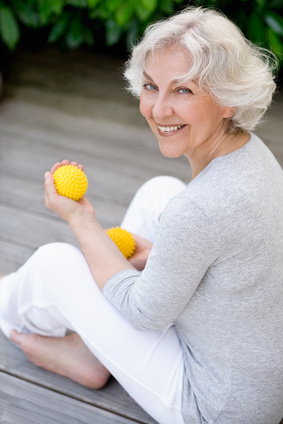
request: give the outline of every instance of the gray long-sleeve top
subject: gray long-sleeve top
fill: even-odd
[[[203,423],[201,416],[210,424],[278,424],[283,415],[283,171],[270,151],[258,137],[251,133],[251,139],[245,146],[227,155],[214,159],[187,187],[182,193],[170,201],[160,219],[156,240],[144,271],[140,273],[130,270],[122,271],[111,278],[106,284],[103,291],[106,297],[116,306],[137,329],[158,329],[174,323],[183,348],[184,356],[183,412],[186,423]],[[196,418],[195,408],[200,412]]]

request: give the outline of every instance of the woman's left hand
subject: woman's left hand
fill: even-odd
[[[129,260],[132,266],[136,268],[137,270],[141,271],[143,270],[145,266],[153,244],[151,242],[144,238],[140,236],[133,234],[133,236],[135,241],[136,247],[135,251],[133,255]]]
[[[95,217],[95,210],[86,197],[82,197],[79,201],[75,201],[64,196],[59,195],[56,190],[54,183],[53,174],[60,166],[67,165],[69,164],[69,161],[65,160],[54,164],[50,172],[45,172],[45,206],[50,209],[59,216],[65,220],[70,223],[71,220],[76,217],[81,218],[84,216]],[[75,161],[70,164],[76,166],[83,170],[83,166],[76,163]]]

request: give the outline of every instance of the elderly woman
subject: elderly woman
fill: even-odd
[[[67,244],[53,244],[42,247],[17,272],[3,278],[0,285],[0,312],[2,329],[36,365],[69,377],[86,386],[96,388],[103,386],[111,373],[140,405],[160,423],[278,424],[283,415],[283,189],[282,170],[273,155],[260,139],[252,132],[270,103],[275,87],[271,72],[272,62],[264,52],[251,45],[228,19],[212,10],[190,8],[178,15],[149,27],[142,41],[134,49],[125,74],[132,92],[140,98],[140,110],[157,138],[162,154],[168,157],[187,156],[192,172],[192,180],[187,186],[175,179],[168,177],[152,179],[140,189],[129,208],[122,225],[136,234],[137,251],[130,261],[126,260],[96,220],[95,211],[86,198],[76,202],[58,195],[55,191],[52,174],[57,167],[68,162],[58,163],[46,175],[46,206],[67,221],[80,243],[82,252]],[[67,328],[75,333],[64,337]]]

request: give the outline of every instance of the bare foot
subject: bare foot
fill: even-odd
[[[30,361],[35,365],[44,369],[69,378],[84,386],[94,389],[98,389],[104,386],[110,376],[109,372],[98,360],[91,352],[76,333],[63,337],[46,337],[33,334],[25,334],[12,330],[10,333],[10,339],[20,347]]]

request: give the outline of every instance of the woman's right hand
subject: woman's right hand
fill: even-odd
[[[70,161],[65,160],[54,164],[50,172],[45,172],[45,206],[52,211],[65,220],[70,224],[73,219],[79,219],[87,217],[93,219],[95,216],[95,211],[93,207],[84,195],[79,201],[75,201],[64,196],[59,195],[56,190],[54,183],[53,174],[55,170],[62,166],[70,164]],[[76,163],[77,162],[72,162],[71,164],[83,170],[83,166]]]

